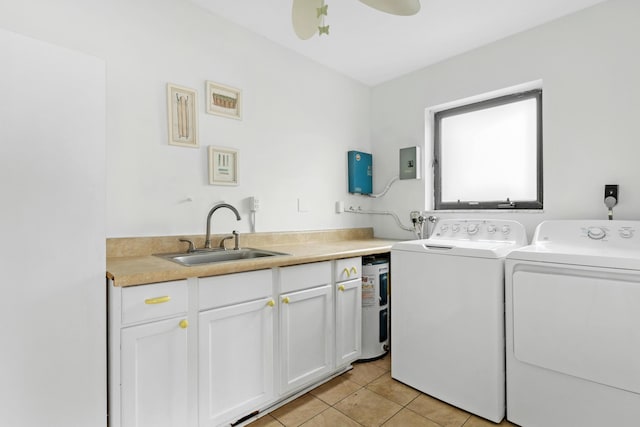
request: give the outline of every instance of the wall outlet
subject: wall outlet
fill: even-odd
[[[307,199],[303,198],[298,198],[298,212],[303,213],[309,212],[310,210]]]
[[[604,196],[605,200],[609,197],[613,197],[616,201],[617,203],[618,197],[618,185],[605,185],[605,189]]]
[[[251,196],[249,200],[250,210],[251,212],[255,212],[259,211],[260,207],[260,201],[258,197],[254,196]]]

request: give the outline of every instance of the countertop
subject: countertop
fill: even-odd
[[[241,236],[240,247],[252,247],[286,253],[291,255],[256,258],[248,260],[230,261],[190,267],[184,266],[151,254],[184,251],[184,244],[174,243],[184,236],[172,236],[160,238],[143,238],[107,239],[107,278],[112,280],[114,285],[122,287],[184,279],[192,277],[203,277],[279,267],[344,258],[377,254],[389,252],[395,240],[374,238],[372,229],[349,229],[347,230],[336,230],[284,233],[254,233]],[[225,235],[212,238],[213,243],[218,241]],[[198,236],[189,236],[198,243]],[[136,248],[129,253],[127,248]]]

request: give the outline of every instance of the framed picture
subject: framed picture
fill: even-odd
[[[209,81],[206,81],[206,88],[207,98],[206,109],[207,113],[235,119],[242,120],[242,90]]]
[[[168,128],[169,138],[169,144],[173,145],[197,148],[199,147],[198,136],[197,113],[197,92],[192,89],[168,83],[167,86]]]
[[[209,147],[209,183],[215,185],[238,185],[238,152],[232,149],[210,146]]]

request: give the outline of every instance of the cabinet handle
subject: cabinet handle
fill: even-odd
[[[189,324],[188,320],[184,319],[179,322],[179,324],[180,328],[185,329],[189,326]]]
[[[338,289],[340,290],[338,291],[343,291],[344,293],[345,289],[344,285],[339,285]]]
[[[267,303],[268,306],[270,307],[274,307],[275,305],[275,301],[272,299],[270,299]]]
[[[343,271],[343,274],[347,276],[348,277],[350,277],[350,274],[348,268],[345,267]]]
[[[351,273],[355,275],[356,273],[357,275],[357,271],[356,267],[352,267],[350,271],[351,271]]]
[[[172,298],[169,296],[162,296],[160,297],[145,299],[145,304],[159,304],[168,302]]]
[[[290,298],[288,297],[284,297],[282,300],[283,303],[288,304],[290,303]]]

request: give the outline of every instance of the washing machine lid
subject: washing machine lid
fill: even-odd
[[[392,246],[392,251],[403,251],[455,256],[490,258],[503,258],[513,250],[519,247],[512,242],[488,241],[452,240],[440,240],[424,239],[397,243]]]
[[[574,220],[554,220],[541,222],[536,229],[531,245],[523,247],[509,253],[508,259],[612,268],[640,270],[640,221]]]
[[[406,251],[457,256],[492,258],[503,258],[511,251],[527,244],[526,233],[524,226],[518,222],[510,220],[472,219],[445,219],[438,222],[435,227],[432,236],[428,239],[395,243],[391,251]]]

